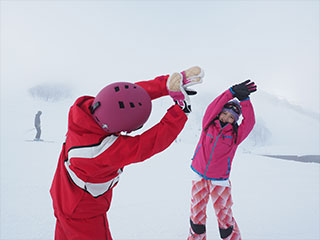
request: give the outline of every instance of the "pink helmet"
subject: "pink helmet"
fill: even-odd
[[[95,120],[102,128],[104,130],[109,133],[114,133],[124,131],[130,132],[138,129],[142,127],[149,117],[151,112],[151,99],[148,93],[140,86],[129,82],[117,82],[109,85],[102,89],[95,98],[91,107],[91,112]]]

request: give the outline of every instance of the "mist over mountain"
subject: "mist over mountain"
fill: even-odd
[[[257,92],[251,95],[251,101],[255,110],[256,122],[254,128],[246,140],[239,147],[244,151],[248,151],[260,154],[320,154],[320,122],[319,113],[312,112],[308,109],[291,103],[287,100],[263,91],[258,90]],[[221,93],[216,91],[209,92],[200,92],[195,96],[191,96],[192,110],[185,128],[179,136],[176,142],[186,142],[196,145],[201,133],[202,127],[202,118],[208,105]],[[163,113],[160,108],[168,107],[171,103],[171,99],[166,98],[162,98],[153,102],[153,112],[148,124],[153,123],[160,119]],[[238,123],[241,123],[241,117]]]
[[[65,84],[59,83],[51,83],[47,82],[49,83],[44,83],[36,85],[28,89],[28,93],[35,99],[37,99],[48,102],[55,102],[59,101],[72,97],[72,91],[71,87]]]
[[[309,106],[303,106],[292,103],[286,99],[282,97],[277,96],[273,94],[271,94],[265,91],[260,91],[259,94],[266,100],[264,101],[269,101],[270,103],[279,104],[288,109],[295,111],[300,114],[303,114],[315,119],[316,120],[320,121],[320,109],[318,109],[318,112],[312,111],[311,111]]]

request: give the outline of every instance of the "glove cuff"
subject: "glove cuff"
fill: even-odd
[[[175,101],[175,104],[179,106],[187,116],[188,116],[191,111],[191,105],[189,105],[184,101],[183,100],[183,105],[177,101]]]
[[[247,98],[241,100],[238,98],[240,102],[246,101],[251,99],[249,98],[251,97],[247,97]]]
[[[232,88],[231,86],[229,89],[233,96],[235,95],[235,93]]]

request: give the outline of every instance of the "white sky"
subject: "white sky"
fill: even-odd
[[[287,98],[291,102],[304,106],[313,111],[320,112],[319,57],[319,24],[320,0],[284,1],[195,1],[79,1],[75,0],[55,1],[51,0],[37,1],[1,0],[1,95],[14,93],[17,87],[23,91],[37,83],[46,82],[63,82],[75,87],[79,94],[95,95],[105,84],[115,81],[135,81],[149,79],[158,75],[179,71],[194,65],[202,66],[206,73],[205,83],[197,89],[207,91],[214,89],[223,90],[234,84],[250,78],[256,82],[259,89]]]

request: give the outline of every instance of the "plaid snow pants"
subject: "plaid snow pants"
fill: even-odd
[[[227,240],[240,240],[241,238],[240,232],[237,224],[233,216],[231,208],[233,204],[231,194],[231,186],[229,187],[224,186],[214,185],[211,180],[201,179],[202,180],[192,181],[192,196],[191,203],[190,232],[188,240],[206,240],[205,224],[206,226],[206,209],[209,199],[209,195],[212,199],[215,212],[217,217],[220,234],[220,238]]]

